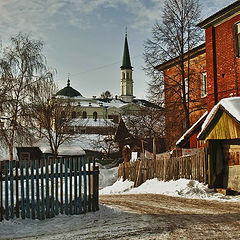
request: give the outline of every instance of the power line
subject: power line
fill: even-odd
[[[76,76],[78,75],[87,73],[97,71],[108,67],[111,66],[118,64],[122,63],[120,62],[122,61],[118,61],[114,62],[104,65],[94,68],[92,68],[88,70],[81,72],[73,74],[70,75],[72,76]],[[137,58],[143,55],[140,54],[138,55],[136,55],[131,58],[135,59],[133,58]]]

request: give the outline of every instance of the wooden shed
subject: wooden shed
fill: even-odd
[[[207,168],[208,183],[210,187],[228,189],[240,192],[240,97],[224,98],[212,109],[202,126],[202,129],[197,138],[206,142],[207,150],[207,160],[206,164]]]

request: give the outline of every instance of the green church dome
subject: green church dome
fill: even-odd
[[[69,97],[74,97],[78,96],[82,97],[82,95],[76,90],[70,86],[70,81],[68,78],[67,85],[67,86],[62,89],[55,94],[58,95]]]

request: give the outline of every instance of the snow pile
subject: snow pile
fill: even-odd
[[[124,182],[122,178],[121,179],[116,181],[112,186],[105,187],[105,188],[99,191],[100,195],[113,194],[119,194],[128,193],[129,190],[134,187],[134,182],[126,180]]]
[[[98,163],[97,166],[98,164],[100,172],[99,177],[99,187],[100,189],[104,188],[108,186],[110,186],[115,183],[118,177],[118,167],[110,168],[108,169],[103,166],[102,165]]]
[[[124,181],[121,179],[116,182],[111,186],[105,188],[100,191],[100,194],[104,195],[107,194],[159,194],[171,196],[176,197],[181,197],[195,199],[218,200],[239,201],[240,199],[235,197],[227,196],[214,192],[214,190],[208,188],[208,186],[195,180],[183,179],[176,180],[167,181],[169,182],[160,181],[155,178],[155,179],[148,180],[138,187],[133,189],[134,183],[128,180]]]

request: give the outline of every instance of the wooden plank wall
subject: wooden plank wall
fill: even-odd
[[[205,152],[203,151],[190,156],[186,156],[178,157],[171,158],[170,156],[166,157],[166,155],[159,157],[155,160],[138,160],[134,162],[130,162],[119,164],[118,173],[118,177],[121,178],[121,177],[125,180],[127,179],[134,182],[134,185],[137,186],[141,185],[142,183],[149,179],[157,178],[163,181],[176,180],[182,178],[198,180],[200,182],[206,182]]]
[[[98,202],[98,192],[99,170],[95,163],[95,159],[85,159],[85,157],[62,157],[55,160],[53,159],[10,161],[0,161],[0,222],[4,219],[8,220],[16,217],[38,219],[52,218],[60,213],[71,214],[78,214],[85,213],[89,211],[95,211],[99,209]]]

